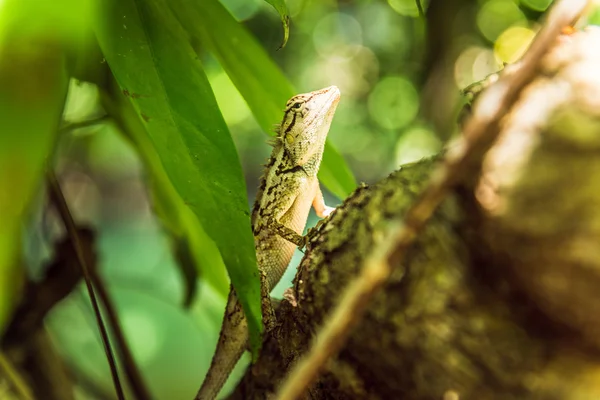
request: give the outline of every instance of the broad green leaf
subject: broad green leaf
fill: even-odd
[[[183,273],[186,281],[185,306],[189,305],[195,294],[198,272],[202,278],[224,297],[228,295],[229,285],[225,267],[218,248],[202,227],[198,220],[176,191],[163,168],[161,161],[140,119],[128,98],[122,95],[116,83],[112,81],[110,86],[111,90],[102,92],[102,103],[107,112],[115,118],[121,130],[133,144],[149,172],[149,178],[155,211],[173,237],[178,262],[183,269],[194,269]],[[186,267],[185,262],[192,264],[190,268]]]
[[[340,153],[332,146],[330,142],[326,142],[325,147],[322,164],[322,166],[319,171],[319,179],[324,183],[328,190],[342,200],[346,198],[356,187],[356,182],[344,159]]]
[[[288,99],[297,93],[290,82],[248,31],[232,17],[226,9],[217,0],[172,0],[169,4],[177,17],[189,33],[214,54],[247,103],[261,127],[267,132],[271,132],[274,124],[281,122],[284,106]],[[330,191],[341,199],[345,198],[357,185],[352,174],[343,159],[329,144],[325,151],[324,159],[318,176]]]
[[[289,11],[286,4],[284,0],[264,0],[268,3],[272,5],[281,17],[282,24],[284,31],[284,38],[282,43],[279,49],[282,49],[286,44],[288,40],[289,36],[289,28],[290,22]]]
[[[31,21],[31,9],[39,2],[20,0],[7,0],[0,9],[0,222],[0,333],[3,331],[14,305],[18,300],[17,291],[22,278],[21,259],[21,229],[31,200],[42,184],[47,157],[52,152],[66,94],[68,81],[65,65],[65,46],[60,33],[54,30],[54,22],[46,24],[39,18]]]
[[[261,322],[260,287],[244,181],[239,160],[233,143],[201,65],[189,45],[185,35],[163,0],[103,0],[105,14],[99,25],[98,36],[101,49],[113,73],[122,93],[131,103],[142,122],[167,176],[184,203],[190,208],[219,249],[248,320],[252,347],[256,354],[260,344]]]

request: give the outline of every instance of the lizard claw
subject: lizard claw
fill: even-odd
[[[322,214],[324,219],[325,218],[326,218],[333,213],[336,209],[337,208],[333,207],[325,206],[325,209]]]
[[[307,234],[303,237],[304,239],[304,244],[302,248],[306,247],[307,249],[311,239],[316,235],[324,223],[325,223],[326,219],[320,219],[315,226],[308,229]],[[327,207],[328,211],[328,215],[337,209],[331,207]]]

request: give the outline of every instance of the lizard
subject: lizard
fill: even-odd
[[[261,278],[261,296],[263,300],[263,319],[268,331],[273,317],[269,294],[280,279],[288,266],[296,247],[303,248],[306,239],[302,235],[311,206],[319,217],[326,218],[335,209],[325,205],[317,175],[322,160],[325,142],[340,96],[340,91],[335,85],[319,90],[293,96],[286,104],[282,121],[276,129],[278,134],[273,143],[273,149],[261,180],[251,215],[251,224],[255,242],[256,257]],[[212,400],[216,397],[247,346],[249,334],[245,315],[232,286],[227,300],[224,318],[216,349],[208,372],[196,396],[196,400]]]

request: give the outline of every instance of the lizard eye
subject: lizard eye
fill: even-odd
[[[296,103],[290,108],[295,109],[299,109],[301,107],[301,103]]]

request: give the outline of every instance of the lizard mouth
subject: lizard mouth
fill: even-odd
[[[324,94],[328,94],[327,104],[331,104],[332,105],[338,103],[340,99],[341,94],[339,89],[337,86],[333,85],[326,88],[322,89],[322,93]]]
[[[335,111],[339,102],[341,94],[339,89],[336,85],[332,85],[319,91],[318,94],[320,98],[320,108],[327,110],[327,115],[332,118]]]

